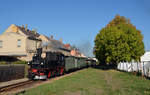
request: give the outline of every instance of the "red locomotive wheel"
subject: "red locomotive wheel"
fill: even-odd
[[[48,73],[48,78],[52,77],[51,76],[51,72]]]
[[[60,75],[63,75],[64,69],[62,67],[60,70]]]

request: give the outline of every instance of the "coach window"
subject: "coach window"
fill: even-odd
[[[0,48],[2,48],[3,42],[4,41],[0,40]]]
[[[17,42],[17,47],[21,47],[21,39],[18,39]]]

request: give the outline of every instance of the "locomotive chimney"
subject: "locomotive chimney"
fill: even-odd
[[[53,35],[52,36],[51,34],[50,39],[53,39]]]
[[[25,24],[25,31],[27,31],[27,24]]]
[[[24,25],[20,26],[23,28],[24,28]]]
[[[59,40],[62,44],[62,38],[61,38]]]
[[[37,29],[33,29],[32,31],[35,35],[37,33]]]

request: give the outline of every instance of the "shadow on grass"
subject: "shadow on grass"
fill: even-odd
[[[22,94],[20,95],[25,94],[26,91],[24,90],[22,91],[21,91],[15,94],[16,95]]]
[[[141,75],[143,74],[139,71],[135,72],[137,71],[129,72],[125,71],[116,69],[118,71],[126,73],[130,75],[134,75],[138,77],[142,77],[146,79],[150,80],[150,77],[145,75]]]
[[[143,75],[142,74],[140,71],[138,72],[133,71],[135,72],[129,72],[121,70],[118,69],[107,65],[95,65],[97,66],[92,66],[92,68],[103,70],[115,70],[121,72],[126,73],[130,75],[134,75],[140,77],[142,77],[146,79],[150,80],[150,77]]]
[[[94,65],[96,66],[92,66],[92,68],[104,70],[118,70],[112,66],[102,65]]]

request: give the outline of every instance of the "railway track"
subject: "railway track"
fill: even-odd
[[[30,84],[35,83],[35,81],[29,80],[27,81],[26,81],[14,84],[3,87],[0,88],[0,94],[4,92],[13,91],[11,90],[16,89]]]

